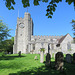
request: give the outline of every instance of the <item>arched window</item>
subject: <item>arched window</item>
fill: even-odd
[[[54,44],[51,44],[51,49],[54,49]]]
[[[36,37],[35,40],[36,42]]]
[[[71,45],[69,41],[67,44],[67,48],[68,50],[71,49]]]
[[[53,42],[53,39],[49,40],[52,42]]]
[[[35,50],[35,44],[33,44],[33,50]]]

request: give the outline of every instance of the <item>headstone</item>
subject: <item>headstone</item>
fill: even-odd
[[[58,70],[63,70],[64,61],[63,63],[64,60],[64,57],[62,52],[57,52],[55,56],[55,68]]]
[[[46,58],[46,65],[50,65],[50,63],[51,57],[49,53],[47,53]]]
[[[70,54],[66,54],[66,62],[71,63],[72,61],[72,56]]]
[[[7,50],[5,53],[6,56],[7,52]]]
[[[73,53],[73,63],[75,63],[75,53]]]
[[[8,53],[11,54],[11,52]]]
[[[19,54],[20,57],[21,55],[21,51],[20,50],[18,54]]]
[[[37,60],[37,56],[35,56],[34,59]]]
[[[40,53],[40,62],[43,63],[44,61],[44,52],[42,50]]]

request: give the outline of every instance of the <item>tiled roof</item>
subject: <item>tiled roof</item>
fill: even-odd
[[[60,44],[65,38],[68,34],[66,34],[66,35],[61,37],[59,40],[58,44]]]

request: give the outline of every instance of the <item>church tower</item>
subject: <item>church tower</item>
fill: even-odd
[[[33,22],[31,18],[30,13],[26,12],[24,15],[24,18],[17,18],[17,24],[16,31],[14,39],[13,52],[13,54],[15,54],[19,52],[20,50],[21,52],[22,53],[28,53],[28,48],[27,50],[29,41],[31,41],[31,37],[33,34]]]

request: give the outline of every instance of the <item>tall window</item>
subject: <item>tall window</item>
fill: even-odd
[[[27,51],[28,49],[28,44],[27,46]]]
[[[33,50],[35,50],[35,44],[33,44]]]
[[[51,44],[51,49],[54,49],[54,44]]]
[[[53,42],[53,39],[49,40],[52,42]]]
[[[68,42],[67,47],[68,50],[71,49],[71,46],[70,42]]]

